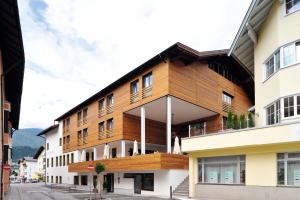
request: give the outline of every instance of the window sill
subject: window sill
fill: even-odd
[[[284,11],[284,17],[286,17],[295,13],[299,11],[300,11],[300,9],[296,9],[298,10],[295,10],[289,13],[286,13],[286,11]]]

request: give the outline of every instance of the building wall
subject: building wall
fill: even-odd
[[[37,161],[30,161],[26,160],[25,163],[26,163],[26,167],[24,171],[25,175],[25,176],[27,179],[31,179],[36,178],[38,170],[38,168]]]
[[[49,150],[47,150],[47,144],[46,147],[46,165],[47,163],[47,159],[49,159],[49,167],[46,166],[46,180],[48,175],[49,179],[49,182],[47,183],[51,183],[51,176],[54,176],[53,181],[55,184],[55,177],[58,176],[62,176],[62,183],[74,184],[73,183],[73,177],[76,173],[70,173],[69,174],[67,165],[63,166],[57,166],[56,168],[56,157],[57,157],[69,154],[70,155],[69,157],[71,158],[71,153],[74,153],[74,162],[77,162],[78,157],[77,152],[63,153],[63,147],[59,145],[59,139],[62,138],[62,123],[60,123],[58,129],[56,129],[52,130],[45,134],[46,139],[46,143],[49,143]],[[51,158],[53,158],[54,163],[52,168],[51,165]]]
[[[268,80],[264,81],[264,70],[263,70],[265,61],[274,53],[277,48],[286,44],[300,39],[300,12],[298,11],[288,15],[284,15],[284,4],[280,4],[280,1],[275,1],[269,14],[261,29],[258,39],[258,43],[254,46],[255,70],[255,107],[257,115],[256,116],[256,124],[259,126],[264,125],[265,119],[264,107],[281,97],[298,93],[300,93],[300,87],[299,89],[300,81],[299,77],[300,75],[300,64],[293,65],[282,69],[271,76]]]
[[[45,150],[43,150],[40,154],[38,158],[37,159],[38,170],[37,168],[38,173],[42,176],[40,177],[44,177],[45,173],[44,165],[45,167],[46,163],[44,162],[45,156]]]

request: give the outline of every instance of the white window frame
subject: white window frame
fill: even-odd
[[[300,43],[300,41],[299,39],[292,42],[286,43],[288,44],[283,45],[274,51],[271,56],[269,56],[263,64],[263,82],[267,81],[267,80],[279,71],[284,68],[299,64],[300,62],[300,58],[297,57],[297,52],[296,43]],[[284,64],[284,56],[283,49],[288,46],[289,46],[292,45],[293,47],[293,49],[294,59],[292,63],[285,65]],[[267,64],[272,58],[274,63],[273,69],[274,67],[274,71],[272,74],[268,75],[267,74]],[[280,58],[280,66],[277,66],[275,56],[277,52],[279,52]]]
[[[281,112],[281,102],[282,101],[278,100],[269,105],[265,108],[266,116],[266,125],[272,125],[279,124],[281,120],[280,114]],[[274,106],[274,123],[272,124],[268,124],[268,119],[269,117],[267,109],[271,107],[272,106]],[[278,106],[277,107],[277,102],[279,102],[279,109],[277,108]],[[278,120],[277,122],[276,118],[278,114]],[[279,113],[276,112],[280,111],[279,112]]]
[[[228,94],[224,92],[222,94],[222,98],[223,102],[228,103],[226,104],[232,105],[232,103],[233,97]]]
[[[289,152],[287,153],[277,153],[277,167],[279,162],[284,162],[284,184],[278,184],[278,167],[277,169],[277,173],[276,177],[277,181],[277,185],[282,186],[287,186],[300,187],[300,185],[290,185],[286,184],[288,183],[288,161],[300,161],[300,157],[298,158],[288,158],[288,155],[291,153],[300,153],[298,152]],[[283,159],[279,159],[278,156],[279,154],[283,154],[284,156],[284,158]]]
[[[287,16],[296,12],[300,10],[300,8],[293,11],[289,13],[287,13],[286,6],[286,0],[284,0],[283,7],[283,15],[286,16]]]

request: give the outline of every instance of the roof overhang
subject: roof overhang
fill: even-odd
[[[41,136],[46,134],[51,131],[58,128],[59,126],[59,124],[54,124],[56,125],[53,125],[45,129],[39,133],[38,132],[37,136]]]
[[[21,103],[22,90],[23,86],[24,68],[25,62],[23,44],[19,16],[17,0],[0,0],[0,46],[3,63],[3,68],[5,96],[6,100],[10,102],[12,106],[11,107],[10,120],[14,129],[18,129]]]
[[[231,46],[230,50],[228,54],[229,56],[233,56],[239,62],[246,67],[253,77],[254,71],[254,45],[256,44],[261,27],[263,23],[266,19],[273,4],[276,0],[252,0],[251,4],[244,18],[236,36]]]

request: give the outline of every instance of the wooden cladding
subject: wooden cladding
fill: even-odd
[[[103,163],[106,167],[106,171],[124,171],[147,170],[157,170],[180,169],[188,169],[188,156],[163,153],[152,153],[154,154],[149,154],[124,157],[93,161],[81,162],[77,163],[69,164],[68,169],[69,172],[89,172],[87,167],[90,165],[96,166],[96,163]]]
[[[144,98],[148,97],[152,95],[152,86],[148,86],[148,87],[143,88],[142,93],[142,97]]]
[[[131,93],[130,96],[130,103],[134,103],[138,101],[139,99],[139,93],[137,92],[135,93]]]

